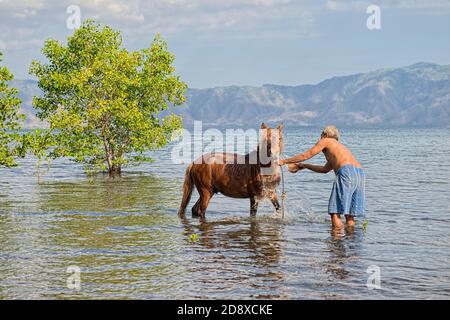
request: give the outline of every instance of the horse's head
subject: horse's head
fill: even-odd
[[[276,128],[272,128],[268,127],[265,123],[262,123],[260,129],[260,133],[258,146],[262,156],[266,156],[270,159],[279,159],[280,155],[283,150],[283,124],[279,124]]]

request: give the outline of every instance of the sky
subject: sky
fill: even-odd
[[[431,62],[450,65],[450,0],[391,0],[381,1],[359,0],[353,1],[333,0],[157,0],[0,0],[0,50],[3,54],[3,62],[18,79],[28,79],[33,78],[27,73],[32,59],[43,59],[40,51],[46,39],[53,38],[63,42],[74,31],[66,26],[72,13],[67,13],[68,6],[75,5],[80,8],[81,20],[92,18],[123,32],[124,45],[130,50],[138,50],[149,46],[156,33],[160,33],[167,41],[170,49],[176,56],[175,64],[177,72],[190,88],[201,88],[234,85],[259,86],[265,84],[296,85],[317,83],[331,77],[369,71],[381,68],[401,67],[418,62]],[[369,5],[377,5],[380,9],[379,21],[381,29],[370,30],[367,26],[367,19],[373,15],[366,11]]]

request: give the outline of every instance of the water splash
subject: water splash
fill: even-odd
[[[296,222],[321,223],[328,221],[328,217],[323,215],[323,213],[319,213],[314,211],[311,201],[307,197],[296,195],[294,198],[291,191],[287,196],[285,203],[285,219],[287,223]],[[274,211],[271,217],[275,218],[282,219],[281,212]]]

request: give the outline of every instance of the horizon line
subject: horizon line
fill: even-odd
[[[252,85],[238,85],[234,84],[218,86],[213,86],[200,88],[196,87],[188,87],[188,89],[195,90],[217,89],[222,88],[240,87],[243,88],[262,88],[268,86],[298,87],[303,86],[312,86],[317,85],[325,81],[337,78],[341,78],[358,75],[371,73],[383,71],[389,71],[411,67],[417,65],[432,65],[442,67],[450,67],[450,64],[441,64],[434,62],[419,61],[411,64],[398,67],[386,67],[374,69],[364,72],[358,72],[349,74],[345,74],[333,76],[326,78],[315,83],[307,83],[292,85],[287,84],[265,83],[258,86]],[[13,78],[12,81],[32,81],[37,82],[39,81],[34,79],[28,78],[29,79],[18,78]]]

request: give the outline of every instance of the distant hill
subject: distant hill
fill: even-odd
[[[11,85],[19,90],[19,96],[22,102],[21,109],[21,113],[25,114],[26,116],[25,128],[40,128],[46,126],[35,116],[36,112],[34,109],[32,104],[34,96],[38,96],[40,94],[40,90],[37,85],[37,82],[33,80],[13,80]]]
[[[286,86],[278,85],[265,85],[261,87],[235,86],[188,90],[186,106],[177,108],[177,113],[182,114],[187,125],[194,120],[200,120],[209,125],[253,125],[265,121],[282,121],[287,124],[306,125],[322,125],[330,123],[349,126],[448,126],[450,122],[450,67],[431,63],[417,63],[406,67],[378,70],[371,72],[330,78],[315,85]],[[39,93],[36,82],[29,80],[15,80],[13,84],[19,88],[23,102],[23,112],[29,117],[28,126],[35,126],[39,123],[33,115],[31,104],[32,96]]]

